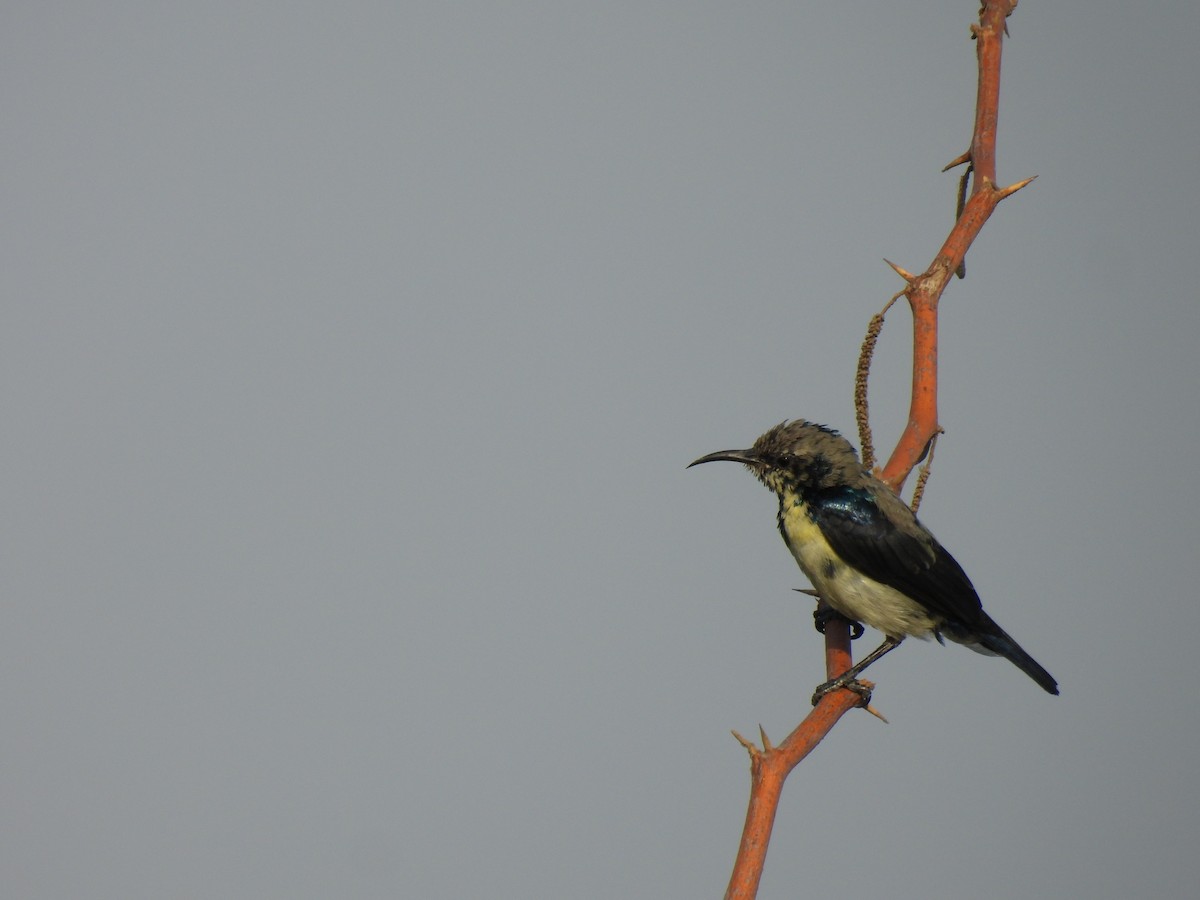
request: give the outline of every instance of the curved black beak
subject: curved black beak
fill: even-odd
[[[747,465],[758,465],[760,460],[753,450],[745,449],[743,450],[732,450],[720,451],[706,455],[694,461],[687,466],[689,468],[697,465],[714,461],[730,461],[737,462]]]

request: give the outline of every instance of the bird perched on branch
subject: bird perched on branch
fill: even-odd
[[[866,667],[900,644],[906,636],[949,638],[984,654],[1005,656],[1050,694],[1059,694],[1056,680],[982,610],[980,600],[964,570],[889,487],[864,468],[849,442],[834,430],[801,419],[777,425],[758,438],[751,449],[722,451],[701,457],[688,466],[722,460],[742,463],[779,498],[778,527],[787,546],[821,598],[837,613],[855,623],[863,622],[886,635],[882,645],[842,675],[818,687],[813,703],[830,691],[844,686],[869,696],[868,687],[855,679]]]

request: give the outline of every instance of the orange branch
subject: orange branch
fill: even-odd
[[[967,251],[1000,201],[1029,183],[1030,179],[1004,189],[996,189],[996,148],[1002,45],[1007,19],[1017,5],[1015,0],[985,0],[978,24],[971,28],[976,43],[979,72],[975,122],[969,151],[950,165],[970,163],[973,171],[973,190],[954,226],[929,268],[922,274],[909,279],[906,291],[914,321],[913,384],[908,422],[892,454],[879,476],[897,492],[925,453],[930,441],[939,430],[937,404],[938,304],[952,274],[962,265]]]
[[[914,331],[912,397],[908,422],[880,477],[897,491],[924,455],[939,429],[937,408],[938,364],[938,304],[950,277],[963,262],[967,251],[999,202],[1030,182],[1032,178],[1004,189],[996,189],[996,135],[999,95],[1001,54],[1006,18],[1014,11],[1018,0],[984,0],[979,21],[971,30],[977,45],[979,75],[976,114],[970,149],[952,164],[971,163],[974,175],[973,189],[948,237],[926,272],[915,276],[893,265],[908,284],[904,292],[913,313]],[[826,694],[814,709],[778,747],[771,746],[764,733],[762,750],[739,736],[751,757],[752,787],[742,839],[726,898],[754,898],[757,892],[784,781],[790,772],[814,749],[842,716],[863,703],[860,695],[843,688]],[[826,666],[829,679],[847,671],[852,664],[848,625],[835,618],[826,625]]]
[[[761,750],[739,737],[751,757],[751,793],[741,842],[726,896],[727,900],[747,900],[756,896],[784,781],[788,775],[823,739],[842,716],[862,703],[862,697],[851,690],[841,689],[826,694],[812,711],[780,745],[772,747],[763,735],[764,746]],[[827,677],[832,679],[852,666],[849,627],[844,620],[832,619],[826,625],[825,639]]]

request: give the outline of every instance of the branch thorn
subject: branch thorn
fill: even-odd
[[[970,149],[962,154],[943,167],[942,172],[946,172],[953,168],[963,164],[971,162],[972,157]]]
[[[865,706],[865,710],[877,718],[885,724],[890,724],[889,720],[873,706],[869,705]]]
[[[734,737],[743,747],[748,752],[752,759],[756,759],[760,754],[758,748],[750,741],[745,738],[736,730],[732,730],[731,733]]]
[[[1036,175],[997,191],[998,196],[997,201],[1002,200],[1015,193],[1028,185],[1038,177]]]
[[[918,277],[910,273],[898,265],[884,258],[884,262],[890,267],[902,278],[911,285],[916,279]]]
[[[770,752],[773,748],[771,743],[762,725],[760,723],[759,728],[764,752]]]

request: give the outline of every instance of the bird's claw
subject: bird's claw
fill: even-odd
[[[827,624],[834,619],[840,619],[847,622],[850,627],[850,634],[851,640],[856,640],[864,635],[865,629],[862,623],[843,616],[831,607],[822,606],[813,612],[815,630],[825,635]]]
[[[828,693],[843,688],[858,694],[861,698],[860,706],[867,708],[872,697],[873,684],[850,677],[840,676],[824,683],[816,688],[812,697],[812,705],[816,706]]]

